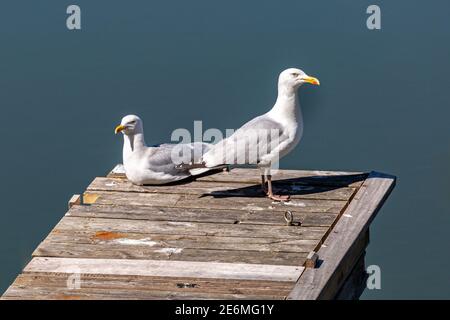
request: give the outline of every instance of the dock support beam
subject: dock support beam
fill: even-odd
[[[355,266],[359,258],[364,251],[368,243],[369,235],[369,225],[374,218],[395,185],[396,178],[393,176],[376,172],[371,172],[352,200],[347,208],[326,239],[324,245],[318,251],[320,267],[316,268],[307,268],[302,275],[289,295],[287,299],[292,300],[303,300],[334,299]]]

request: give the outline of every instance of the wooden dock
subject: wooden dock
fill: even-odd
[[[396,177],[374,172],[365,173],[283,170],[273,176],[275,189],[291,195],[291,201],[284,204],[273,202],[261,194],[259,170],[253,169],[240,169],[204,176],[192,181],[168,186],[135,186],[128,182],[118,166],[105,177],[96,177],[82,196],[74,196],[69,203],[69,210],[33,253],[32,260],[3,295],[1,299],[335,299],[357,299],[365,288],[364,253],[369,240],[369,225],[394,186]],[[284,218],[288,210],[292,215],[292,221]]]

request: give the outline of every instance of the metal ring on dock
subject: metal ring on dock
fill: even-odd
[[[293,215],[291,211],[286,211],[284,214],[284,218],[286,222],[287,225],[289,226],[293,225]]]

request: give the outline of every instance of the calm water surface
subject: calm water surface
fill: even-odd
[[[382,290],[365,291],[363,298],[450,298],[450,265],[448,228],[450,221],[450,132],[448,123],[450,116],[449,76],[450,72],[450,3],[446,1],[377,1],[382,10],[382,31],[368,31],[365,10],[371,1],[217,1],[75,1],[82,8],[82,31],[70,32],[65,27],[66,7],[74,1],[32,1],[14,0],[0,3],[0,132],[2,137],[0,195],[0,291],[4,290],[29,260],[33,250],[65,213],[68,199],[72,194],[82,192],[94,177],[105,173],[121,160],[121,138],[113,135],[113,129],[123,115],[136,112],[144,119],[147,143],[168,142],[175,127],[193,129],[193,120],[203,120],[203,128],[235,128],[252,117],[269,109],[276,97],[276,76],[285,67],[298,66],[321,80],[321,87],[305,86],[300,90],[306,125],[302,144],[281,161],[282,169],[378,170],[399,176],[397,187],[373,224],[366,263],[380,265],[382,272]]]

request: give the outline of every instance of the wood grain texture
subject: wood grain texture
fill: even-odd
[[[19,275],[9,290],[5,293],[5,297],[32,297],[36,293],[28,288],[40,288],[41,292],[46,291],[47,297],[73,299],[80,295],[85,298],[123,298],[123,293],[119,297],[116,292],[127,292],[126,296],[133,298],[145,296],[150,297],[164,297],[169,298],[171,292],[173,296],[186,297],[232,298],[245,297],[255,297],[261,299],[284,299],[293,287],[293,282],[277,281],[261,281],[226,279],[212,279],[165,277],[134,276],[126,275],[110,275],[84,274],[80,275],[80,289],[67,289],[67,283],[70,275],[61,273],[41,273],[30,272]]]
[[[343,280],[348,276],[347,272],[353,268],[349,260],[357,260],[365,247],[364,236],[367,232],[370,223],[395,185],[395,177],[383,173],[372,172],[353,198],[343,215],[338,221],[318,252],[321,263],[319,267],[314,269],[306,269],[292,291],[289,295],[288,299],[298,299],[302,300],[319,299],[332,299],[337,293]]]
[[[95,193],[95,191],[106,191],[125,192],[171,194],[184,194],[223,197],[264,197],[260,184],[233,182],[223,182],[193,181],[172,185],[150,186],[142,186],[134,185],[126,179],[97,177],[88,187],[87,191]],[[310,199],[333,200],[349,200],[356,188],[347,187],[315,186],[297,184],[293,181],[284,182],[274,180],[273,185],[279,193],[290,194],[293,199]]]
[[[300,276],[304,268],[299,266],[282,266],[250,264],[185,261],[136,260],[128,259],[92,259],[70,258],[53,258],[35,257],[24,269],[25,272],[44,272],[72,274],[122,275],[148,276],[211,278],[247,280],[280,281],[295,282]]]
[[[161,186],[136,186],[127,181],[122,166],[118,166],[105,177],[98,177],[88,187],[82,197],[71,201],[69,210],[33,253],[33,259],[0,299],[257,299],[328,299],[338,296],[345,299],[358,297],[353,287],[361,282],[360,269],[364,267],[363,254],[368,242],[368,225],[393,186],[394,177],[373,173],[295,170],[281,170],[273,175],[274,187],[278,193],[291,195],[291,202],[279,203],[267,199],[260,191],[260,171],[255,169],[236,168],[228,172],[218,171],[176,184]],[[76,274],[80,275],[81,287],[73,290],[67,286],[67,279]],[[310,252],[318,252],[318,260],[310,259],[309,265],[316,268],[304,269]],[[287,226],[283,215],[287,211],[293,212],[293,225]]]
[[[261,295],[229,294],[198,292],[151,291],[120,289],[109,290],[93,288],[82,288],[74,290],[70,290],[66,288],[52,288],[31,286],[25,287],[14,285],[9,288],[5,294],[0,300],[200,300],[231,300],[235,299],[244,300],[279,300],[284,299],[284,296],[276,295]]]
[[[304,264],[307,253],[317,248],[329,227],[280,226],[268,225],[232,224],[136,220],[74,217],[65,216],[50,234],[38,247],[34,252],[32,256],[49,257],[59,257],[120,259],[143,259],[228,262],[300,266]]]
[[[277,212],[254,210],[241,211],[230,208],[225,210],[209,209],[174,208],[162,207],[150,207],[119,205],[110,206],[106,205],[97,205],[95,206],[73,206],[65,215],[69,217],[99,218],[137,220],[185,222],[217,223],[222,224],[248,224],[257,225],[261,224],[272,225],[285,226],[286,222],[284,218],[283,212]],[[318,226],[327,227],[331,226],[338,217],[338,213],[325,213],[305,212],[289,209],[293,212],[295,224],[300,224],[305,227],[314,226]]]
[[[160,234],[209,236],[262,238],[266,237],[270,238],[316,240],[321,239],[327,231],[327,227],[278,226],[268,225],[236,224],[220,224],[189,222],[156,221],[117,219],[89,218],[68,217],[64,217],[57,225],[54,230],[77,230],[106,232],[127,233],[137,233],[150,236],[156,234]]]
[[[87,244],[96,245],[100,248],[106,249],[113,246],[127,248],[148,248],[154,250],[160,250],[164,248],[171,248],[194,249],[251,251],[286,252],[298,252],[309,253],[317,244],[317,240],[298,239],[274,237],[270,238],[234,237],[200,236],[166,235],[143,235],[138,233],[90,232],[82,230],[76,231],[55,230],[49,234],[43,242],[47,247],[57,243],[63,243],[77,245]]]
[[[229,209],[245,211],[261,211],[284,212],[287,210],[294,210],[298,209],[302,212],[333,213],[339,213],[346,205],[348,201],[334,200],[293,199],[288,202],[276,202],[272,201],[266,197],[219,197],[176,194],[134,193],[130,192],[114,192],[97,191],[93,192],[85,192],[83,198],[96,199],[88,203],[94,205],[116,205],[131,206],[180,208],[201,209],[230,210]]]
[[[165,261],[187,261],[210,262],[239,263],[302,266],[308,253],[302,252],[276,252],[240,250],[202,249],[179,248],[175,247],[161,248],[154,248],[145,246],[107,245],[97,245],[84,244],[75,246],[71,243],[52,243],[44,242],[34,251],[33,256],[51,257],[80,258],[124,259],[149,259]]]

